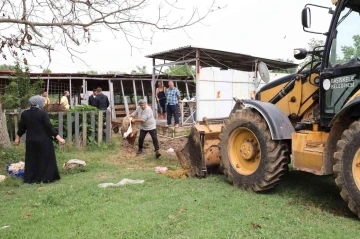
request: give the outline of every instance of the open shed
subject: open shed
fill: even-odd
[[[258,84],[257,67],[259,62],[264,62],[270,71],[272,70],[296,68],[297,64],[275,60],[243,54],[212,49],[190,46],[177,48],[145,56],[148,58],[153,58],[153,64],[152,75],[153,82],[152,86],[154,87],[154,83],[159,76],[164,73],[163,69],[170,66],[179,65],[195,66],[195,72],[194,77],[196,84],[196,107],[201,108],[201,101],[232,101],[232,99],[228,99],[224,100],[220,99],[203,99],[200,94],[201,88],[207,88],[206,84],[201,85],[201,82],[210,81],[214,82],[217,80],[207,79],[201,76],[201,69],[210,68],[217,68],[222,71],[232,70],[244,72],[254,72],[254,76],[251,84]],[[197,121],[201,118],[197,109],[196,116]],[[156,64],[156,60],[162,60],[163,64]],[[155,109],[156,105],[153,99],[153,103],[152,107]],[[222,83],[230,83],[225,80],[221,80]],[[153,88],[151,92],[155,92],[155,88]]]

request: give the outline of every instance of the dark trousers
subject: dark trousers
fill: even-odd
[[[142,130],[141,128],[138,142],[139,144],[139,150],[141,150],[143,149],[143,145],[145,137],[146,137],[147,133],[150,133],[150,135],[152,139],[155,150],[156,151],[160,150],[159,149],[159,143],[157,137],[157,131],[156,129],[150,130]]]
[[[178,105],[167,105],[167,111],[166,109],[167,115],[167,124],[170,125],[171,123],[172,115],[174,115],[175,120],[175,124],[179,124],[179,118]]]

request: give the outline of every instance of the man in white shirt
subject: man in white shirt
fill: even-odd
[[[148,132],[150,135],[152,139],[155,151],[155,158],[159,158],[161,155],[159,151],[159,143],[157,138],[156,121],[154,118],[152,109],[147,105],[145,100],[141,99],[138,103],[139,106],[137,108],[131,115],[131,116],[136,117],[132,119],[132,123],[140,122],[140,131],[138,149],[138,153],[136,154],[141,154],[142,152],[144,140]]]

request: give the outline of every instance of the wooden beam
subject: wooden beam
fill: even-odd
[[[95,140],[95,128],[96,130],[95,126],[96,128],[95,123],[95,112],[93,111],[90,112],[91,122],[90,126],[91,128],[91,137],[94,142]]]
[[[111,116],[110,111],[106,111],[106,143],[109,143],[111,138]]]
[[[105,112],[100,110],[98,113],[98,143],[100,144],[102,142],[103,138],[103,113]]]
[[[67,112],[67,138],[68,144],[72,144],[72,114],[69,112]]]
[[[79,119],[79,111],[76,111],[75,114],[75,137],[74,141],[75,143],[75,147],[79,147],[79,142],[80,144],[79,137],[79,130],[80,126]]]
[[[87,113],[85,110],[82,114],[82,137],[83,141],[82,143],[83,147],[86,147],[87,143]]]

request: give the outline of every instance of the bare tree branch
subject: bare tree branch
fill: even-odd
[[[0,39],[0,53],[5,60],[8,54],[26,63],[26,54],[42,48],[47,54],[49,63],[51,62],[51,53],[59,44],[66,48],[72,60],[77,59],[81,60],[79,56],[80,52],[74,48],[94,41],[91,37],[93,32],[104,28],[110,31],[114,36],[122,36],[129,45],[131,50],[138,47],[132,41],[152,42],[154,34],[158,31],[165,31],[181,29],[186,33],[185,28],[200,22],[213,12],[224,7],[215,6],[215,0],[212,1],[208,8],[202,13],[195,6],[191,11],[189,16],[185,17],[190,12],[180,5],[181,0],[158,0],[158,5],[154,5],[155,0],[31,0],[0,0],[0,26],[1,30]],[[165,1],[165,4],[160,3]]]

